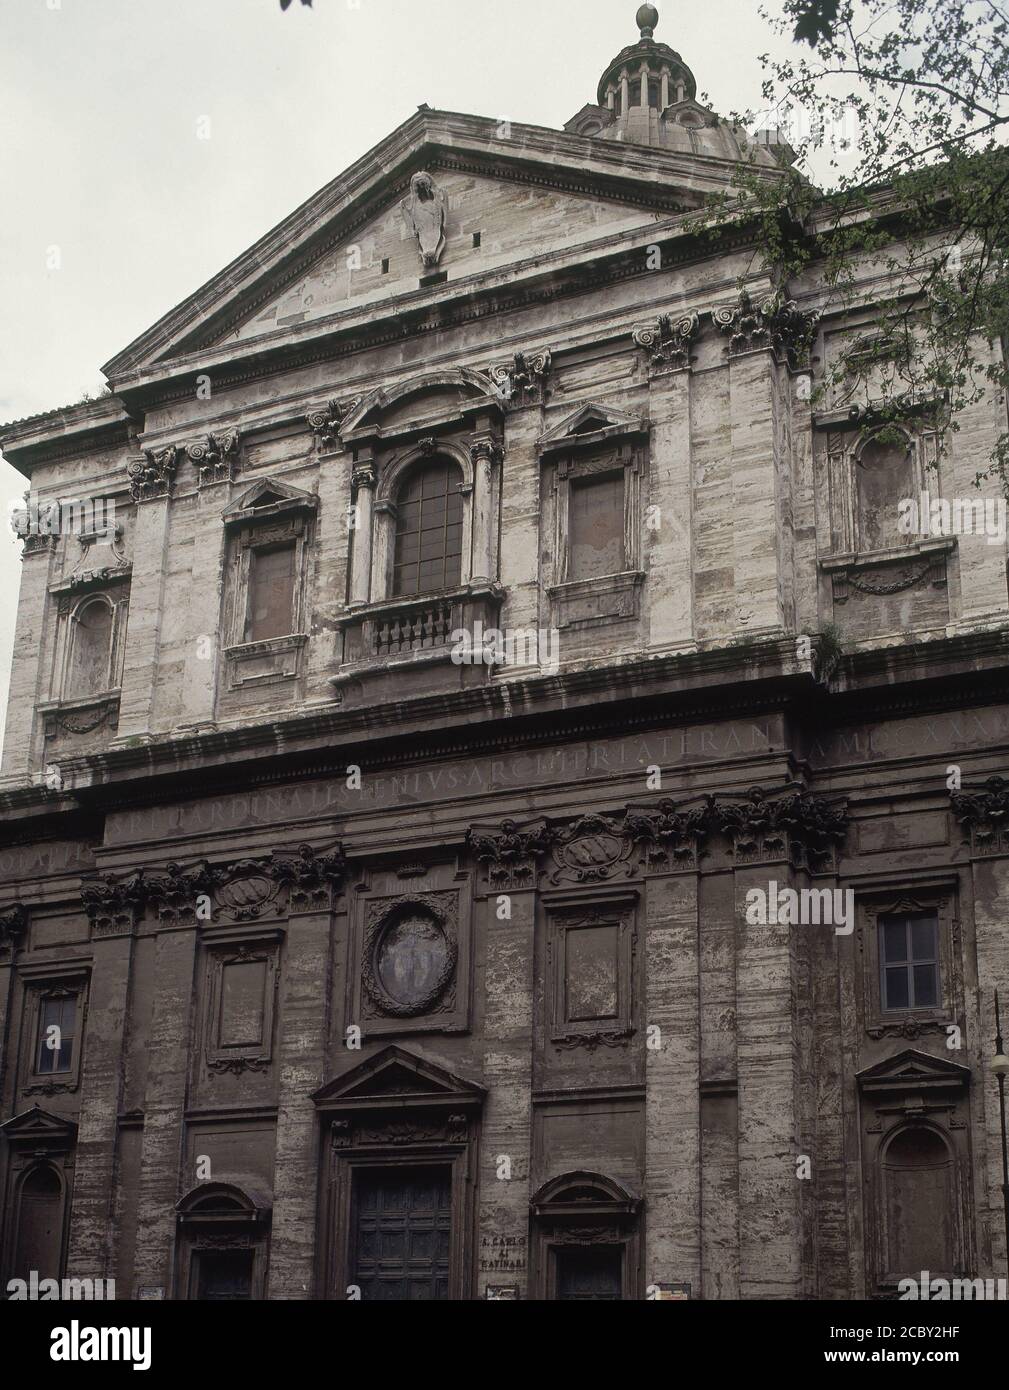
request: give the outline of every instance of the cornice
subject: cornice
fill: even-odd
[[[704,720],[774,711],[814,689],[813,677],[795,663],[794,641],[754,643],[744,651],[740,648],[639,659],[604,670],[593,668],[430,695],[345,711],[337,705],[257,724],[115,748],[80,759],[61,759],[64,804],[133,805],[162,800],[166,780],[191,787],[191,795],[205,795],[211,779],[219,792],[222,778],[244,788],[345,768],[349,747],[355,750],[355,760],[373,771],[417,758],[439,758],[604,735],[635,728],[656,727],[671,720]],[[32,804],[51,813],[56,798],[35,787],[0,792],[0,814],[22,814]]]
[[[862,653],[841,662],[847,689],[829,691],[795,663],[793,640],[785,639],[666,657],[639,658],[602,670],[594,668],[424,696],[348,711],[332,706],[239,728],[220,729],[184,738],[167,738],[61,763],[65,791],[56,796],[36,787],[16,787],[0,792],[0,816],[17,823],[27,817],[116,808],[192,798],[342,772],[350,759],[376,773],[409,763],[514,750],[718,720],[794,711],[823,728],[842,720],[883,718],[979,704],[1009,697],[1004,658],[1009,633],[1002,631],[929,643],[927,655]],[[883,654],[894,658],[889,664],[876,661]]]
[[[27,426],[0,439],[5,460],[28,478],[38,466],[128,447],[132,421],[117,399],[122,419],[109,423],[94,424],[86,423],[73,432],[59,428],[63,423],[60,413],[55,411],[55,421],[46,414],[27,422],[18,422]]]

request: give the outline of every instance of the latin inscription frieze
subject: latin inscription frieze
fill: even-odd
[[[359,790],[348,787],[340,777],[115,814],[108,818],[106,844],[124,844],[171,835],[200,835],[259,825],[270,826],[330,816],[553,785],[561,779],[580,780],[594,775],[642,773],[647,766],[673,767],[705,758],[722,759],[768,752],[773,746],[771,727],[765,722],[742,721],[707,727],[697,727],[500,756],[450,762],[393,773],[364,774]]]

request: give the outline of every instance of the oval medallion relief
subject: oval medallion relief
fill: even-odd
[[[375,938],[371,959],[365,971],[365,982],[372,997],[384,1012],[402,1016],[410,1016],[424,1013],[434,1005],[450,980],[455,967],[456,949],[436,916],[424,907],[411,905],[396,912]]]

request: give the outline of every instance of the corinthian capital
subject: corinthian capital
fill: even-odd
[[[806,365],[810,346],[818,324],[818,314],[814,310],[802,311],[795,302],[773,294],[757,304],[744,289],[735,304],[716,308],[712,312],[713,322],[718,330],[727,336],[730,356],[761,349],[770,349],[793,370]]]
[[[696,312],[674,319],[668,314],[660,316],[656,322],[635,327],[632,332],[633,341],[648,353],[650,369],[653,375],[689,367],[691,345],[699,330],[699,321]]]
[[[307,413],[306,422],[323,450],[339,448],[341,444],[340,431],[344,421],[360,403],[362,397],[355,397],[342,402],[334,399],[329,400],[324,408],[318,408]]]
[[[484,868],[492,887],[503,889],[529,887],[535,883],[537,860],[549,850],[555,836],[543,820],[521,829],[512,819],[501,821],[500,830],[470,829],[467,834],[467,845],[472,855]]]
[[[237,427],[217,433],[208,434],[204,440],[186,447],[187,456],[199,469],[199,482],[201,487],[224,481],[232,481],[236,475],[240,433]]]
[[[137,502],[149,500],[168,495],[176,472],[179,450],[173,445],[156,451],[144,450],[144,458],[132,461],[127,468],[132,498]]]

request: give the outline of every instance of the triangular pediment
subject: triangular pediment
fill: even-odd
[[[630,414],[600,402],[588,401],[555,425],[540,438],[539,447],[544,451],[581,442],[594,442],[602,438],[647,433],[647,423],[642,417]]]
[[[959,1089],[967,1088],[970,1081],[970,1069],[960,1064],[913,1049],[909,1049],[861,1071],[855,1076],[861,1091],[872,1094]]]
[[[485,1093],[483,1087],[463,1080],[437,1065],[395,1046],[389,1046],[375,1056],[364,1061],[342,1076],[328,1083],[311,1097],[317,1106],[326,1110],[349,1110],[394,1105],[457,1103],[465,1108],[482,1102]]]
[[[582,405],[579,409],[556,424],[539,439],[538,448],[541,455],[605,445],[617,440],[648,434],[648,421],[642,417],[631,415],[607,405],[591,401]]]
[[[28,1147],[42,1151],[61,1151],[72,1147],[76,1140],[78,1126],[73,1122],[43,1110],[37,1105],[0,1125],[0,1132],[11,1145]]]
[[[304,491],[277,479],[263,478],[246,490],[221,513],[225,522],[243,521],[298,510],[315,510],[318,505],[318,498],[316,494]]]
[[[456,281],[482,275],[549,253],[655,224],[653,215],[633,202],[603,201],[590,190],[582,193],[524,184],[518,178],[474,176],[462,171],[433,169],[431,177],[445,200],[444,244],[435,263],[425,268],[419,244],[403,216],[404,194],[400,188],[381,211],[345,237],[304,272],[225,335],[243,341],[323,320],[346,309],[391,300],[437,282],[439,276]]]
[[[463,287],[495,274],[542,273],[545,265],[566,254],[598,255],[600,247],[637,232],[648,236],[662,223],[700,207],[709,195],[729,187],[735,170],[730,163],[708,158],[695,164],[678,152],[635,149],[566,132],[437,111],[424,108],[105,365],[106,375],[125,386],[148,374],[164,373],[166,364],[220,348],[237,355],[247,342],[257,346],[305,333],[315,325],[384,304],[398,310],[405,298],[423,296],[431,279]],[[444,211],[444,238],[427,245],[429,264],[424,263],[422,238],[403,210],[415,192],[411,180],[429,173]]]

